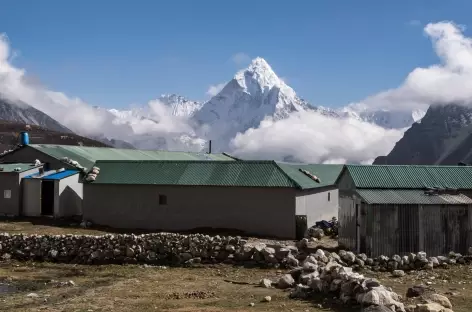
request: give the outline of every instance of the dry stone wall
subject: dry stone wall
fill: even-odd
[[[429,257],[423,252],[401,256],[395,255],[391,257],[383,256],[374,259],[362,254],[357,255],[348,251],[328,252],[320,249],[312,250],[306,247],[306,241],[300,241],[297,247],[280,244],[269,244],[249,242],[241,237],[233,236],[212,236],[200,234],[187,235],[171,233],[164,233],[133,235],[124,234],[95,236],[87,235],[27,235],[2,233],[0,237],[0,254],[4,259],[9,258],[20,260],[30,260],[86,264],[105,264],[112,263],[116,264],[135,263],[182,265],[196,263],[217,263],[222,262],[232,264],[240,263],[271,267],[285,267],[292,268],[300,266],[308,258],[312,257],[322,263],[327,263],[332,260],[341,265],[356,270],[364,268],[376,271],[390,271],[397,275],[401,275],[402,271],[422,269],[430,269],[436,267],[446,267],[457,263],[463,264],[472,262],[472,257],[451,252],[448,256]]]

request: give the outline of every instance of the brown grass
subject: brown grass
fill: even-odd
[[[9,311],[73,311],[106,311],[110,310],[117,311],[261,311],[307,311],[317,311],[310,302],[290,300],[287,293],[276,289],[266,289],[250,285],[240,285],[227,282],[226,279],[243,282],[256,283],[262,278],[276,276],[278,272],[256,269],[248,269],[225,266],[194,268],[170,268],[166,269],[151,267],[106,265],[108,266],[78,266],[44,263],[21,263],[14,262],[0,264],[0,279],[19,288],[18,293],[0,295],[0,310]],[[50,280],[68,281],[73,280],[76,286],[54,287]],[[259,302],[268,294],[273,300],[269,303]],[[38,298],[26,297],[31,292],[38,294]],[[251,302],[255,303],[255,307],[248,307]]]
[[[319,296],[308,301],[289,299],[287,291],[260,288],[255,285],[261,278],[270,278],[275,281],[282,271],[244,268],[221,265],[192,268],[171,268],[145,267],[137,265],[120,266],[116,265],[94,266],[86,266],[46,263],[14,262],[0,262],[0,292],[4,283],[17,287],[17,292],[0,294],[0,311],[112,311],[116,312],[135,311],[173,311],[188,312],[203,311],[207,312],[228,311],[310,311],[314,312],[329,311],[359,311],[359,308],[346,307],[333,300],[332,296]],[[455,266],[448,269],[439,269],[432,272],[413,272],[402,278],[392,278],[389,273],[365,273],[365,275],[379,278],[384,285],[392,287],[399,295],[405,296],[407,288],[417,284],[429,282],[438,293],[446,294],[451,300],[455,312],[468,312],[472,303],[472,266]],[[108,230],[98,229],[83,229],[66,223],[62,224],[32,220],[26,221],[0,221],[0,232],[38,234],[105,234]],[[75,282],[75,286],[55,287],[51,280]],[[268,304],[260,301],[268,294],[273,300]],[[26,297],[31,292],[38,294],[38,298]],[[250,283],[242,284],[230,283],[226,280]],[[254,307],[249,307],[250,302],[255,303]],[[323,308],[317,307],[321,303]]]

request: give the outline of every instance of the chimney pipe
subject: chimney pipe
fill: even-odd
[[[213,141],[209,140],[209,149],[208,153],[211,154],[212,150],[212,142]]]

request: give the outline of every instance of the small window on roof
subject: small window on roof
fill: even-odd
[[[328,192],[328,201],[330,201],[330,192]]]
[[[159,195],[159,205],[167,205],[167,196],[165,195]]]

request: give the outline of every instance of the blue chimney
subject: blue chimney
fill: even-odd
[[[28,132],[24,131],[20,133],[20,144],[23,145],[28,145],[29,143],[29,136]]]

